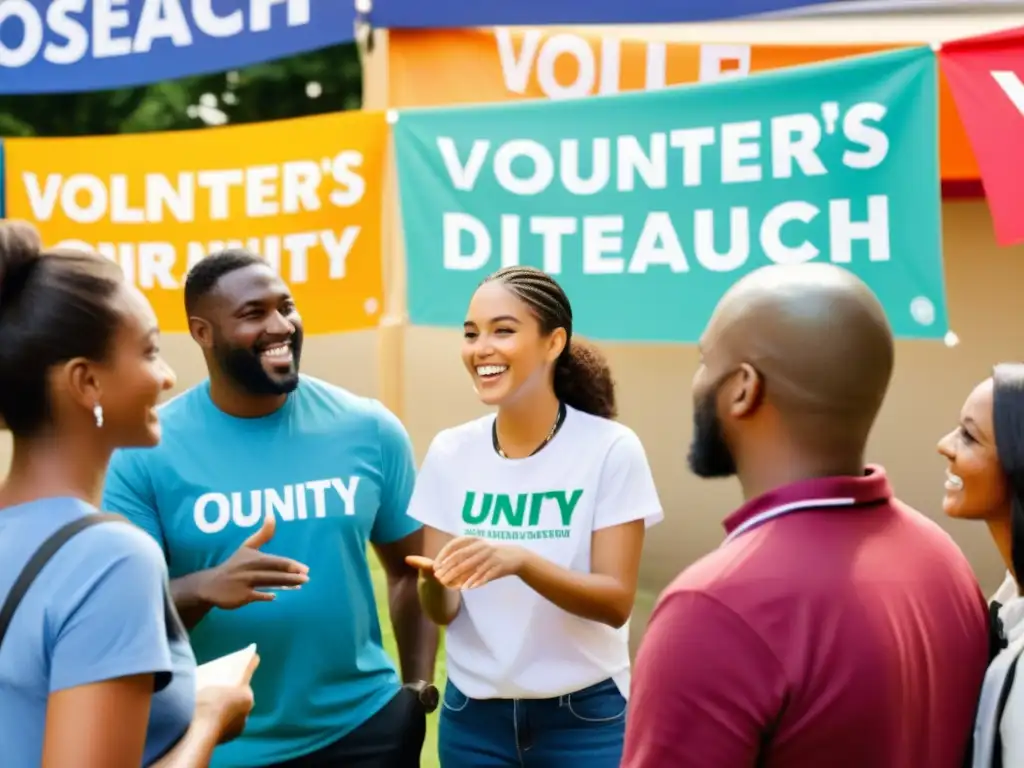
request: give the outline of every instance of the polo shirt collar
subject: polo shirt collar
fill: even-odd
[[[863,476],[841,476],[817,478],[798,482],[777,488],[747,502],[724,520],[724,524],[727,534],[731,535],[742,527],[751,525],[757,518],[768,518],[791,511],[807,509],[847,508],[857,505],[876,503],[892,499],[893,493],[884,469],[877,465],[868,465]]]

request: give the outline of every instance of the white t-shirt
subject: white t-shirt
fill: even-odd
[[[566,569],[591,572],[591,538],[593,531],[642,519],[652,526],[664,517],[643,446],[633,431],[614,421],[592,416],[568,407],[565,422],[550,443],[531,458],[501,459],[492,446],[493,415],[440,432],[431,444],[418,477],[408,514],[426,525],[455,536],[474,536],[521,546]],[[570,614],[543,598],[519,579],[511,576],[462,593],[462,607],[446,633],[447,667],[450,680],[470,698],[551,698],[580,690],[609,678],[614,679],[623,695],[628,697],[629,679],[628,624],[619,629]]]

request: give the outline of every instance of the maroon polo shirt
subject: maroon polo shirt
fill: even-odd
[[[745,504],[725,521],[729,538],[717,549],[683,572],[660,597],[642,642],[634,669],[623,768],[961,768],[987,661],[987,608],[964,554],[938,525],[894,498],[883,468],[870,467],[864,476],[815,479],[780,488]]]

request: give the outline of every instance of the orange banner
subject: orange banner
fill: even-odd
[[[376,327],[382,308],[381,233],[382,173],[387,127],[383,113],[351,112],[275,122],[181,132],[59,139],[13,139],[5,141],[7,216],[36,222],[47,244],[94,249],[119,263],[128,278],[147,294],[165,332],[187,332],[181,287],[189,267],[208,254],[229,247],[247,247],[268,259],[292,288],[308,334],[322,334]]]
[[[601,38],[570,33],[530,30],[523,32],[498,28],[493,31],[462,30],[426,31],[392,30],[389,34],[389,95],[391,107],[431,106],[448,104],[493,102],[535,98],[556,99],[646,89],[746,75],[762,71],[909,46],[874,44],[853,45],[695,44]],[[940,132],[942,179],[962,181],[979,179],[979,171],[946,81],[940,78]]]

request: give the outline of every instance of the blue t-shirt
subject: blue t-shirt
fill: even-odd
[[[148,766],[175,744],[189,727],[195,706],[195,659],[167,591],[167,569],[158,547],[136,527],[120,522],[107,522],[87,528],[65,543],[40,573],[16,610],[0,651],[0,762],[7,768],[36,768],[41,765],[48,695],[66,689],[138,674],[154,673],[156,678],[143,761]],[[96,510],[73,498],[50,498],[0,510],[0,604],[5,600],[18,576],[38,547],[64,524]]]
[[[214,751],[214,767],[266,765],[309,754],[339,739],[381,710],[401,686],[393,663],[383,649],[367,555],[367,542],[390,544],[421,528],[405,514],[416,474],[410,441],[400,422],[380,404],[305,375],[282,409],[264,418],[233,418],[213,406],[206,381],[163,405],[160,412],[163,434],[159,447],[117,452],[111,464],[104,496],[105,508],[124,514],[151,533],[164,547],[172,579],[225,562],[272,512],[277,518],[276,535],[261,551],[298,560],[309,567],[309,582],[299,589],[277,591],[275,601],[254,603],[236,610],[213,610],[190,632],[193,648],[200,664],[255,642],[262,661],[253,678],[255,706],[242,736]]]

